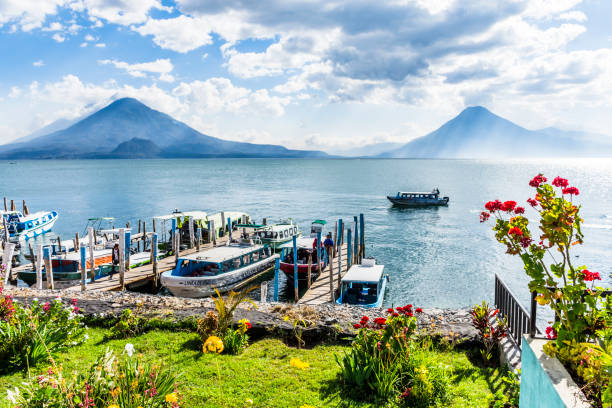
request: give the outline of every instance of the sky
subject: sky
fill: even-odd
[[[385,1],[335,0],[0,0],[0,143],[11,142],[59,119],[78,119],[121,97],[131,96],[209,135],[231,140],[281,144],[288,147],[333,150],[383,142],[406,142],[436,129],[467,106],[480,105],[529,129],[554,127],[612,135],[612,0],[389,0]]]

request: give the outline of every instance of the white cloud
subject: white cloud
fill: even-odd
[[[59,43],[64,42],[66,38],[62,35],[58,33],[57,33],[52,36],[52,39]]]
[[[63,30],[63,27],[61,23],[57,22],[52,22],[54,23],[49,24],[49,26],[43,28],[42,31],[59,31]]]
[[[9,0],[4,0],[0,2],[0,26],[10,22],[15,22],[15,30],[18,26],[22,31],[30,31],[34,29],[42,27],[47,16],[56,14],[57,8],[66,4],[71,0],[49,0],[41,1]]]
[[[90,42],[96,41],[96,37],[92,36],[94,35],[88,34],[84,37],[84,39],[85,41]]]
[[[87,47],[88,45],[88,43],[86,42],[82,42],[80,45],[81,48]]]
[[[131,28],[142,35],[152,35],[154,43],[162,48],[176,51],[181,53],[185,53],[205,45],[212,44],[212,38],[209,34],[209,28],[200,21],[183,15],[173,18],[160,20],[150,19],[144,25]]]
[[[37,67],[41,67],[45,65],[43,61],[44,60],[38,60],[34,62],[33,61],[33,66]]]
[[[98,19],[102,19],[112,23],[123,25],[137,24],[145,21],[151,9],[157,9],[169,11],[173,9],[163,6],[160,0],[83,0],[83,4],[89,15]]]
[[[174,82],[174,77],[169,73],[173,71],[174,67],[170,60],[171,59],[158,59],[155,61],[142,63],[130,64],[126,62],[114,60],[105,59],[98,62],[104,65],[112,65],[119,69],[123,69],[130,75],[134,77],[143,78],[147,77],[146,73],[150,73],[159,74],[159,79],[166,82]]]
[[[105,48],[106,46],[106,44],[104,43],[97,43],[96,42],[95,47],[101,48]]]

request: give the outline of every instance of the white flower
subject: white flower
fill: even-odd
[[[17,399],[19,396],[19,390],[16,386],[14,392],[9,389],[7,389],[7,398],[11,403],[15,404],[17,403]]]
[[[84,336],[84,340],[88,340],[89,338],[88,334],[85,334]]]
[[[33,298],[33,301],[37,302],[40,300],[37,298]]]
[[[125,346],[125,353],[127,353],[130,358],[133,354],[135,350],[134,345],[130,343],[127,343]]]

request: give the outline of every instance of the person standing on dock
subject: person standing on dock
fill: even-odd
[[[113,276],[116,272],[116,268],[118,267],[120,258],[119,244],[117,243],[116,242],[112,250],[112,266],[111,270],[109,274],[109,281]]]

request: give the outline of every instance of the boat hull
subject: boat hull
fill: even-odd
[[[381,308],[384,300],[384,298],[387,284],[388,280],[388,276],[385,276],[382,280],[381,284],[381,288],[379,294],[375,303],[363,304],[359,303],[353,304],[349,305],[356,306],[367,308]],[[343,295],[336,300],[336,304],[350,304],[344,302]]]
[[[294,264],[281,261],[279,265],[281,270],[286,276],[289,281],[294,282]],[[308,279],[308,264],[298,264],[298,284],[306,283]],[[313,279],[319,275],[319,268],[323,264],[317,265],[316,263],[311,265],[311,279]]]
[[[411,200],[409,200],[388,196],[387,198],[393,205],[398,207],[415,208],[422,207],[443,206],[447,206],[449,201],[447,197],[440,199]]]
[[[212,276],[195,277],[181,276],[173,276],[171,271],[164,272],[161,276],[161,284],[167,288],[173,295],[178,297],[199,298],[210,296],[214,294],[216,289],[221,293],[228,292],[252,276],[273,266],[279,255],[274,255],[237,270]]]

